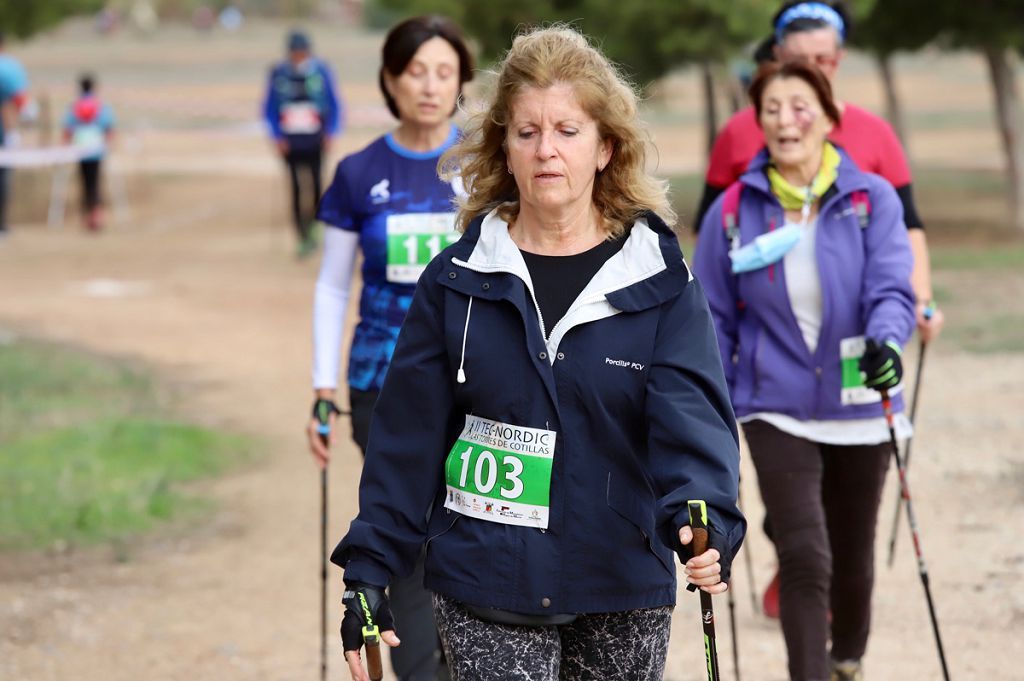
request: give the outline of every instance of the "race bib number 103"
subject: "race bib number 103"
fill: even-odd
[[[447,458],[445,468],[447,489],[445,507],[465,515],[492,522],[547,529],[549,520],[551,475],[556,436],[555,431],[517,426],[467,415],[465,428]]]

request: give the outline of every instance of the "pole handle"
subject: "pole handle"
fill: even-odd
[[[330,431],[330,417],[332,409],[332,404],[329,400],[321,399],[317,399],[314,408],[314,416],[318,422],[317,431],[322,444],[327,447],[329,443]]]
[[[383,678],[383,670],[381,658],[379,639],[372,641],[365,641],[368,674],[371,681],[381,681]]]
[[[708,525],[706,503],[702,500],[690,500],[687,502],[689,511],[691,529],[693,534],[692,547],[694,556],[700,555],[707,551],[708,545]]]

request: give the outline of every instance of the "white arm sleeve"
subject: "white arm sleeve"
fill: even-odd
[[[324,231],[324,252],[315,291],[313,317],[313,361],[312,376],[314,389],[337,387],[340,362],[341,344],[354,265],[360,237],[357,232],[328,227]]]

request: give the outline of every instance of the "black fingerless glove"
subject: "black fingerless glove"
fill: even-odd
[[[344,651],[358,651],[364,646],[364,640],[372,641],[374,636],[379,643],[380,632],[394,629],[394,622],[387,597],[384,590],[378,587],[359,583],[347,584],[343,597],[343,603],[346,607],[340,630]]]
[[[859,362],[859,369],[864,375],[866,387],[879,391],[887,391],[896,387],[902,379],[903,371],[901,359],[901,350],[895,342],[891,341],[880,344],[873,339],[867,339],[865,351]]]

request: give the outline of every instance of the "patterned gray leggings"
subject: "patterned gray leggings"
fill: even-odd
[[[435,593],[433,599],[435,616],[453,681],[660,681],[663,677],[670,633],[672,606],[615,613],[583,614],[570,624],[558,626],[514,626],[494,623],[478,619],[454,599]]]

